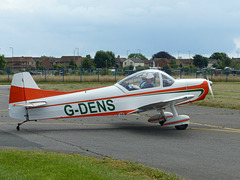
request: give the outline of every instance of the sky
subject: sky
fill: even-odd
[[[0,54],[4,54],[7,57],[16,56],[51,56],[56,57],[78,55],[85,57],[88,53],[93,57],[98,50],[111,51],[117,56],[125,57],[132,53],[140,53],[149,58],[154,54],[160,51],[165,51],[176,57],[188,58],[198,54],[208,57],[215,52],[222,52],[227,53],[229,57],[240,57],[240,0],[202,0],[200,1],[192,0],[120,0],[116,1],[112,0],[0,0]]]

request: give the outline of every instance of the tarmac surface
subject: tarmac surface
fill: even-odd
[[[157,124],[151,124],[147,122],[148,117],[157,113],[152,110],[146,114],[124,116],[120,118],[117,116],[112,116],[55,120],[50,120],[31,122],[22,125],[20,131],[15,130],[19,121],[9,117],[8,112],[8,102],[9,86],[0,86],[0,148],[14,148],[22,150],[36,150],[79,153],[85,155],[101,157],[109,157],[117,159],[136,161],[148,166],[175,173],[180,176],[189,179],[240,179],[240,111],[234,110],[204,107],[185,105],[176,107],[179,114],[186,114],[190,116],[191,120],[189,127],[185,130],[177,130],[174,128],[167,128],[161,127]]]

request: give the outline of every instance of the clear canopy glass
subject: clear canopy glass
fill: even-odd
[[[159,70],[145,70],[133,74],[129,76],[118,82],[119,85],[130,91],[136,90],[147,89],[145,88],[167,87],[171,86],[174,82],[174,78],[173,78],[166,73]]]

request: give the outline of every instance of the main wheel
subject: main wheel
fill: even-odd
[[[175,126],[176,129],[179,130],[185,130],[188,126],[188,124],[184,124],[184,125]]]
[[[20,129],[20,127],[18,126],[16,128],[18,132]]]

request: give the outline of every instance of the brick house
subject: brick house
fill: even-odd
[[[176,65],[180,66],[181,63],[183,67],[186,66],[194,65],[193,64],[193,59],[175,59],[159,58],[154,58],[154,60],[150,60],[149,65],[150,67],[154,67],[154,63],[155,63],[155,67],[158,67],[171,66],[171,62],[174,61],[176,61]]]
[[[232,60],[238,63],[240,63],[240,58],[232,58]]]
[[[123,62],[127,59],[125,58],[120,58],[119,54],[118,57],[116,59],[116,64],[121,68],[123,68]]]
[[[56,62],[60,65],[69,66],[69,65],[71,62],[72,60],[74,63],[75,64],[78,66],[81,65],[82,60],[83,60],[81,56],[63,56]]]
[[[176,63],[179,67],[181,63],[184,68],[184,66],[188,66],[193,65],[193,59],[176,59]]]
[[[36,68],[36,61],[31,57],[27,57],[21,56],[23,57],[6,57],[5,59],[7,62],[7,66],[13,69],[14,70],[24,70],[34,68]]]
[[[54,66],[56,64],[58,64],[59,58],[47,57],[40,60],[40,66],[45,66],[47,70],[48,70]]]
[[[69,66],[72,60],[77,66],[81,65],[82,59],[82,57],[80,56],[62,56],[61,58],[47,57],[40,60],[40,64],[41,66],[45,66],[47,70],[48,69],[52,68],[55,65],[60,65]]]
[[[171,59],[163,58],[155,58],[152,60],[150,60],[149,66],[151,67],[163,67],[168,65],[169,67],[171,64],[172,59],[171,61]],[[155,66],[154,65],[155,63]]]

